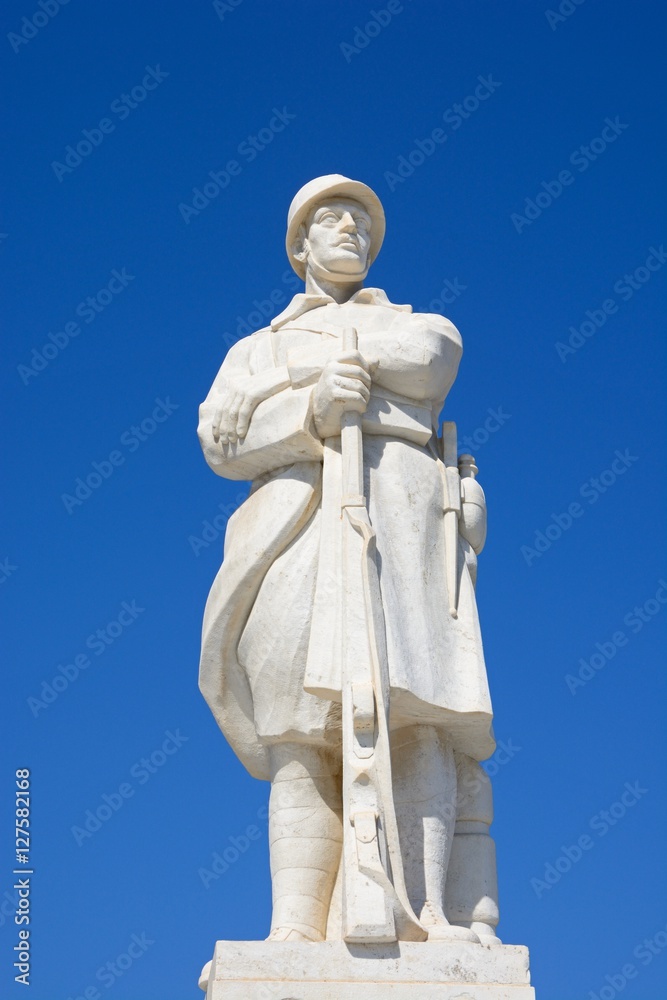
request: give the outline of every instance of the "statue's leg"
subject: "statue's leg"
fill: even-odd
[[[342,840],[342,815],[340,759],[327,749],[295,743],[283,743],[270,748],[272,783],[269,810],[269,837],[273,900],[273,911],[270,940],[324,940],[332,892],[340,860]]]
[[[459,752],[455,754],[458,779],[458,797],[457,822],[447,878],[445,896],[447,914],[452,923],[469,928],[477,934],[483,944],[499,944],[495,929],[499,919],[495,845],[489,834],[489,827],[493,819],[493,809],[491,783],[485,771],[474,759]]]
[[[415,725],[392,732],[392,770],[395,804],[408,896],[413,907],[431,940],[457,939],[478,942],[476,934],[468,929],[450,924],[444,912],[444,890],[456,819],[457,778],[453,750],[445,735],[433,725]]]

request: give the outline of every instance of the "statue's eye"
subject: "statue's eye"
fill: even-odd
[[[326,223],[334,222],[334,223],[338,221],[338,217],[332,212],[326,212],[321,216],[319,221]]]

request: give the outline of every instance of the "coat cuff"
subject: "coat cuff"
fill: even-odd
[[[247,436],[241,441],[225,444],[213,441],[212,426],[215,415],[215,404],[203,403],[200,412],[199,438],[208,464],[217,474],[232,480],[253,480],[263,474],[299,461],[322,461],[323,446],[314,426],[311,401],[312,391],[309,387],[294,390],[290,387],[260,403],[253,414]]]

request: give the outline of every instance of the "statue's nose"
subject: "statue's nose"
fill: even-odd
[[[353,218],[349,212],[346,212],[343,216],[340,222],[340,227],[343,231],[348,232],[356,232],[356,224]]]

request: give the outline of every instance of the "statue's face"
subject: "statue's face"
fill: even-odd
[[[306,239],[307,266],[317,270],[327,272],[332,280],[348,281],[363,278],[368,271],[370,242],[371,218],[361,204],[351,199],[335,198],[322,203],[312,211]]]

